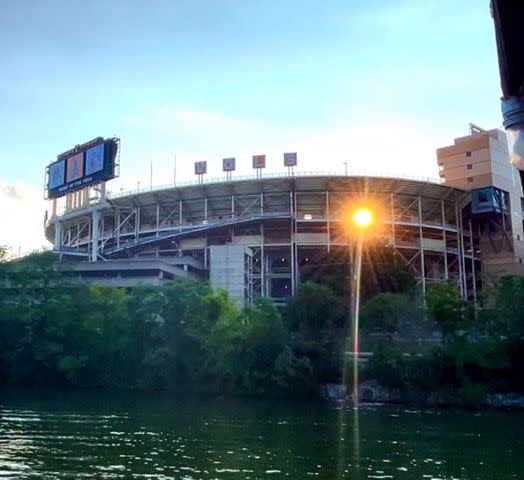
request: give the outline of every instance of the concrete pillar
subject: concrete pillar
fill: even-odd
[[[156,235],[158,238],[159,234],[160,218],[160,209],[159,202],[157,202],[156,207]]]
[[[291,286],[292,296],[296,295],[295,294],[295,250],[294,246],[295,242],[295,229],[296,219],[295,217],[296,213],[294,208],[293,193],[292,191],[289,192],[290,202],[290,210],[291,216],[290,231],[290,242],[291,276]]]
[[[463,280],[464,276],[463,264],[462,260],[463,254],[461,238],[461,224],[458,206],[455,202],[456,233],[458,255],[459,279],[459,283],[461,298],[466,298],[465,293],[464,284]]]
[[[97,262],[99,243],[99,235],[100,215],[100,211],[96,210],[93,210],[92,215],[92,241],[91,262]]]
[[[476,282],[475,259],[475,252],[473,236],[473,231],[471,217],[469,220],[469,230],[471,250],[471,257],[472,279],[472,285],[473,297],[475,305],[476,306],[477,299]]]
[[[135,210],[135,242],[138,242],[139,238],[140,226],[140,208],[138,205]]]
[[[117,247],[120,247],[120,233],[121,227],[120,222],[121,224],[120,217],[120,210],[117,210],[116,215],[116,222],[115,220],[116,228],[116,239]]]
[[[442,228],[444,229],[442,230],[443,234],[444,250],[444,262],[445,276],[445,280],[448,281],[449,279],[448,263],[447,254],[447,241],[446,228],[445,207],[443,199],[441,202]]]
[[[424,296],[426,292],[426,280],[424,248],[424,243],[422,223],[423,223],[421,198],[422,197],[418,196],[418,209],[419,225],[420,261],[421,274],[422,286],[422,292]]]
[[[327,252],[329,253],[331,250],[331,242],[330,215],[330,206],[329,191],[325,191],[325,212],[326,222],[327,244]]]
[[[54,250],[60,250],[60,249],[62,245],[62,232],[63,230],[61,221],[55,221],[54,224],[55,233],[54,240],[54,244],[53,246]]]
[[[394,250],[396,247],[396,237],[395,220],[394,199],[394,195],[392,192],[390,195],[390,203],[391,225],[391,229],[392,243]]]

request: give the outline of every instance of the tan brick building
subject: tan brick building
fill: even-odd
[[[471,205],[465,208],[471,208],[471,218],[479,238],[480,255],[482,260],[482,272],[488,276],[498,276],[510,274],[524,275],[523,193],[519,171],[510,163],[509,158],[506,134],[499,129],[485,130],[470,124],[471,130],[470,135],[456,138],[453,144],[437,149],[437,159],[441,178],[445,184],[472,191]]]

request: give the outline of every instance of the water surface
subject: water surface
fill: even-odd
[[[336,479],[520,479],[524,478],[524,414],[517,412],[469,412],[454,410],[436,410],[420,411],[402,407],[362,407],[357,419],[352,410],[343,411],[322,402],[300,402],[159,394],[125,394],[121,393],[0,391],[0,478],[25,479],[85,478],[106,479]],[[354,435],[357,422],[359,436]]]

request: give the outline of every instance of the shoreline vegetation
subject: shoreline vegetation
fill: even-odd
[[[0,260],[0,386],[191,391],[251,395],[310,397],[319,396],[325,385],[340,385],[344,363],[353,361],[351,356],[343,353],[348,345],[346,280],[342,277],[311,279],[302,283],[295,297],[278,309],[270,299],[259,299],[252,308],[238,309],[223,292],[215,290],[208,284],[176,279],[158,287],[139,285],[131,289],[78,284],[56,269],[57,256],[50,252],[34,253],[17,261]],[[509,405],[519,407],[524,391],[524,278],[506,277],[484,294],[477,307],[461,299],[453,285],[444,283],[431,286],[423,299],[405,269],[389,265],[382,271],[364,272],[364,300],[361,313],[362,351],[367,353],[360,367],[364,400],[417,403],[422,406],[441,404],[469,407]]]

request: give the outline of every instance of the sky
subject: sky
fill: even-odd
[[[282,153],[298,152],[298,171],[342,172],[347,162],[349,172],[438,177],[435,149],[468,132],[468,121],[489,129],[501,125],[500,86],[493,24],[487,0],[283,0],[279,1],[237,0],[89,0],[6,0],[0,16],[0,145],[0,243],[23,253],[48,245],[43,234],[44,211],[50,207],[43,199],[45,168],[58,154],[97,136],[121,138],[121,177],[108,183],[108,190],[115,192],[149,185],[152,161],[154,185],[173,183],[176,156],[176,182],[193,181],[193,161],[208,160],[208,178],[221,177],[221,158],[237,157],[237,175],[251,174],[251,155],[267,154],[267,173],[284,172]]]

